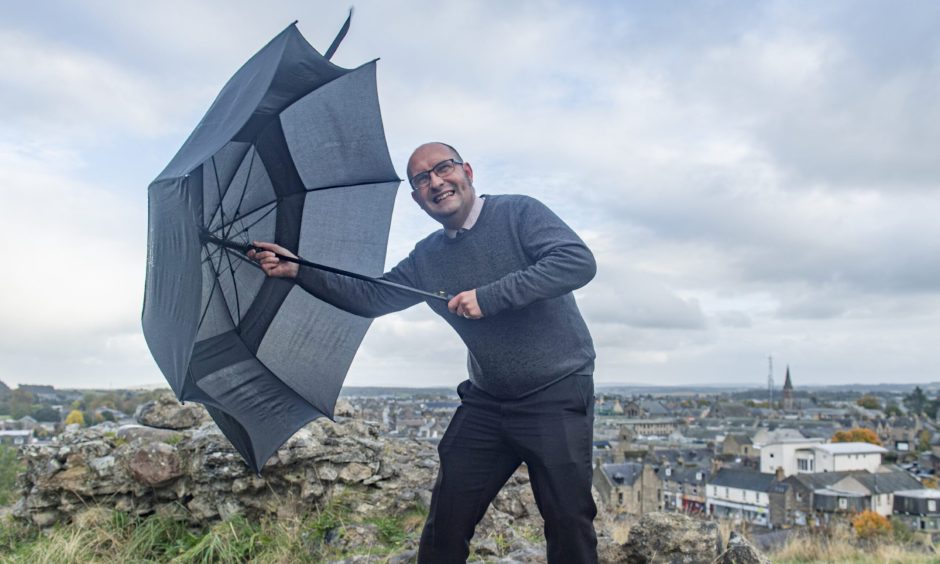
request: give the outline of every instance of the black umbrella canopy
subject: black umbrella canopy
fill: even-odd
[[[320,416],[331,417],[343,380],[370,321],[339,310],[314,298],[289,281],[267,278],[258,267],[232,248],[215,244],[220,240],[242,245],[255,240],[274,241],[320,263],[372,276],[382,274],[393,203],[399,183],[388,152],[378,104],[374,61],[355,69],[339,68],[317,52],[292,24],[260,50],[231,78],[183,146],[149,188],[149,226],[147,276],[142,320],[145,337],[155,359],[180,401],[200,401],[256,473],[283,442],[306,423]]]

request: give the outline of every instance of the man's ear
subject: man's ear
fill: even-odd
[[[419,190],[412,190],[411,192],[411,196],[412,198],[415,202],[416,203],[423,208],[423,203],[421,198],[419,194]]]
[[[462,166],[465,173],[468,179],[469,179],[471,183],[472,185],[473,175],[473,171],[471,166],[468,162],[464,162],[461,166]]]

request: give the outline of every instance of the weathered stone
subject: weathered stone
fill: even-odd
[[[747,540],[744,536],[732,531],[730,535],[727,548],[721,556],[720,560],[721,564],[770,564],[770,560],[764,556],[752,545]]]
[[[139,406],[135,413],[135,418],[141,425],[165,429],[187,429],[199,425],[209,417],[205,408],[196,403],[181,404],[170,394],[165,394],[154,400]]]
[[[151,442],[138,449],[131,457],[129,463],[129,469],[135,481],[148,486],[156,486],[164,484],[183,475],[182,466],[179,455],[174,447],[161,442]]]
[[[339,473],[339,479],[346,482],[360,482],[366,479],[372,475],[373,471],[369,466],[354,462],[345,466]]]
[[[95,458],[88,462],[88,466],[96,473],[99,478],[107,476],[111,474],[115,465],[115,458],[111,455],[104,456]]]
[[[628,541],[623,547],[623,554],[625,561],[640,564],[656,562],[668,562],[672,564],[686,564],[711,563],[718,559],[722,551],[721,539],[717,523],[707,521],[697,520],[683,514],[663,513],[651,513],[643,516],[640,520],[630,531]]]
[[[58,511],[46,511],[44,512],[34,513],[31,515],[31,519],[34,524],[40,527],[48,527],[54,524],[58,521],[59,517]]]
[[[352,404],[346,399],[341,398],[337,400],[334,409],[334,416],[339,417],[355,417],[357,414],[356,410]]]
[[[130,442],[138,440],[149,442],[157,441],[172,444],[178,443],[185,436],[176,430],[148,427],[140,425],[123,425],[116,432],[116,437],[124,440]]]

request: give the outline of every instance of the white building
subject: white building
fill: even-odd
[[[836,472],[858,470],[877,471],[881,464],[883,454],[888,451],[882,447],[862,442],[838,443],[823,443],[821,439],[805,439],[801,440],[787,440],[765,445],[761,449],[761,458],[760,469],[762,473],[773,474],[780,468],[786,476],[802,473]]]
[[[829,443],[813,446],[816,472],[832,472],[856,470],[866,470],[875,473],[881,465],[883,454],[888,451],[883,447],[863,442],[850,442],[848,443]]]
[[[706,508],[708,515],[768,527],[781,524],[781,520],[785,515],[784,497],[788,488],[787,484],[779,482],[774,475],[758,473],[751,470],[722,468],[708,482],[706,489]]]
[[[775,474],[778,468],[782,468],[785,477],[801,472],[815,472],[813,447],[822,444],[825,440],[818,438],[786,438],[762,445],[760,449],[760,472],[767,474]]]

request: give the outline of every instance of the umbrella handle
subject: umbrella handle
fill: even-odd
[[[316,263],[297,257],[290,257],[275,253],[278,259],[332,273],[358,279],[412,293],[427,298],[448,302],[454,297],[442,290],[435,293],[429,292],[383,279],[369,276],[333,267]],[[257,252],[267,251],[248,244],[237,243],[232,241],[221,239],[204,231],[201,238],[206,243],[212,243],[222,247],[242,252],[246,254],[253,249]]]

